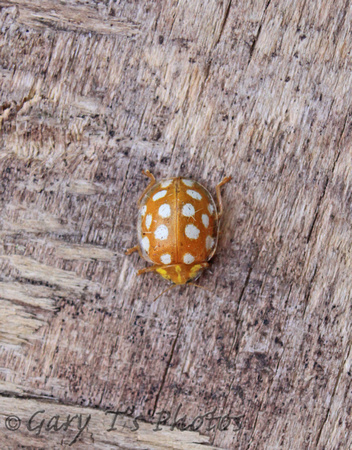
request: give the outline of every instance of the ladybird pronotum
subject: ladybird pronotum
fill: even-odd
[[[218,239],[219,221],[223,211],[220,188],[233,177],[226,177],[215,187],[219,206],[218,210],[211,194],[199,183],[188,178],[179,177],[162,180],[158,183],[148,170],[142,172],[152,180],[142,194],[138,202],[139,207],[137,228],[138,238],[138,244],[126,251],[128,255],[135,251],[139,252],[140,256],[155,265],[137,271],[138,275],[148,272],[157,272],[164,278],[176,284],[184,284],[197,278],[205,268],[209,267],[209,261],[215,253]]]

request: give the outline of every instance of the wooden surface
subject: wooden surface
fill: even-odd
[[[111,2],[1,0],[0,72],[1,94],[0,339],[0,436],[9,448],[25,445],[37,448],[68,448],[75,436],[74,421],[68,429],[43,428],[39,435],[27,427],[30,416],[44,409],[46,423],[56,416],[91,415],[91,420],[71,448],[140,448],[339,449],[351,448],[351,285],[352,251],[351,160],[352,16],[350,4],[341,0],[320,2],[259,0],[250,2],[212,0]],[[224,175],[233,175],[233,182],[223,188],[225,209],[219,246],[211,268],[198,281],[207,291],[190,286],[175,289],[152,301],[168,284],[154,274],[136,278],[136,270],[147,265],[137,254],[126,258],[123,251],[136,243],[136,201],[147,183],[141,169],[150,169],[158,179],[177,175],[193,177],[212,190]],[[198,430],[181,431],[181,423],[154,431],[163,409],[185,417],[186,424],[216,408],[215,415],[236,417],[230,425],[211,429],[206,421]],[[105,410],[121,411],[117,431],[108,432]],[[18,430],[9,430],[16,419],[5,419],[14,414],[22,420]],[[130,421],[140,415],[140,429],[133,431]]]

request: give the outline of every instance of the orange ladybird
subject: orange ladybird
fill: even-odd
[[[212,258],[216,250],[218,237],[219,221],[223,211],[220,189],[222,185],[230,181],[232,177],[225,177],[216,187],[216,192],[219,205],[219,212],[210,193],[199,183],[193,180],[181,177],[166,179],[156,183],[154,176],[148,170],[143,172],[151,181],[141,196],[138,203],[139,208],[137,229],[138,235],[138,244],[125,253],[130,254],[137,250],[141,257],[155,265],[139,270],[138,274],[155,271],[165,278],[176,284],[184,284],[197,278],[205,268],[209,267],[208,261]]]

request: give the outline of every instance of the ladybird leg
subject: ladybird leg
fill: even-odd
[[[216,187],[216,193],[219,206],[219,211],[217,215],[218,219],[219,218],[222,216],[223,212],[223,207],[221,193],[221,187],[232,179],[232,176],[227,176],[229,177],[225,177]]]
[[[125,255],[129,255],[136,251],[138,251],[139,255],[143,258],[143,257],[142,253],[138,244],[133,247],[126,250]]]
[[[158,265],[152,265],[154,266],[144,268],[139,270],[137,273],[137,275],[140,275],[145,273],[157,271],[156,270],[159,268],[164,266]]]
[[[141,172],[151,180],[148,185],[144,190],[138,200],[138,206],[140,206],[140,203],[142,199],[146,193],[156,182],[154,175],[148,170],[144,171],[144,170]]]
[[[166,274],[166,273],[165,269],[170,267],[173,265],[167,264],[163,264],[157,265],[159,264],[154,264],[153,266],[147,267],[139,270],[137,274],[138,275],[145,273],[150,272],[158,271],[161,275]]]

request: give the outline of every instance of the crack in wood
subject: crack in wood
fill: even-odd
[[[265,393],[261,401],[255,417],[254,424],[252,430],[252,431],[248,444],[246,448],[248,450],[250,447],[253,437],[258,420],[258,417],[262,407],[263,401],[264,403],[264,399]]]
[[[277,363],[275,371],[267,388],[263,395],[263,397],[256,415],[255,419],[254,424],[247,448],[247,450],[250,448],[251,443],[253,439],[255,429],[257,424],[258,418],[259,415],[262,409],[262,404],[263,406],[264,401],[268,396],[275,379],[275,375],[276,376],[283,356],[285,352],[285,347],[284,347]]]
[[[316,265],[312,276],[310,280],[308,285],[306,294],[304,300],[304,305],[303,318],[305,318],[306,311],[309,303],[309,299],[311,294],[312,287],[317,273],[317,270],[318,266]]]
[[[323,188],[323,189],[318,201],[315,211],[312,223],[311,224],[307,237],[307,244],[309,243],[317,220],[319,211],[322,201],[324,198],[326,193],[326,189],[329,182],[329,178],[327,175],[324,183]]]
[[[271,0],[268,0],[264,9],[262,17],[260,21],[260,22],[256,36],[254,38],[252,43],[250,47],[249,54],[249,59],[247,64],[247,68],[248,67],[252,59],[253,54],[260,35],[261,34],[262,26],[266,16],[266,12],[271,2]]]
[[[307,238],[307,244],[308,244],[311,238],[318,217],[321,204],[326,194],[326,190],[329,183],[334,173],[336,165],[340,156],[342,150],[338,150],[336,157],[333,162],[331,170],[324,183],[322,194],[320,195],[313,219]],[[339,138],[337,145],[337,148],[339,148],[343,135],[345,131],[347,120],[349,115],[348,113],[345,117],[344,123]]]
[[[221,38],[227,22],[229,16],[229,12],[231,7],[232,0],[229,0],[226,7],[223,20],[221,26],[220,31],[218,37],[215,42],[213,48],[215,48],[218,44]]]
[[[156,396],[152,414],[152,417],[154,417],[157,407],[160,396],[165,383],[168,371],[170,367],[176,344],[179,337],[180,330],[181,328],[180,320],[179,318],[178,324],[178,328],[176,336],[172,344],[170,355],[165,368],[162,378],[161,382],[160,387]]]
[[[247,287],[249,283],[250,277],[253,269],[251,264],[249,268],[248,272],[237,303],[236,316],[238,313],[239,307]],[[236,324],[235,335],[231,345],[230,350],[228,356],[229,359],[233,349],[233,348],[237,339],[237,334],[239,326],[239,324],[243,322],[239,319]],[[227,395],[226,395],[223,406],[223,410],[226,408],[229,395],[230,395],[233,384],[235,380],[235,376],[233,376],[231,380]],[[216,436],[217,430],[215,430],[210,444],[214,444],[214,443]],[[234,364],[235,364],[237,353],[236,354],[234,360]]]
[[[333,392],[330,399],[328,408],[327,409],[326,414],[323,421],[318,433],[315,446],[317,447],[320,441],[322,433],[328,419],[331,409],[332,404],[336,393],[338,384],[340,380],[342,372],[343,372],[343,368],[349,358],[349,355],[351,350],[352,340],[349,343],[346,357],[342,359],[336,379],[334,386]]]
[[[237,303],[236,316],[237,316],[240,304],[242,300],[247,287],[249,283],[250,278],[253,268],[252,270],[252,266],[251,266],[247,274],[245,282],[243,286]],[[235,336],[230,347],[229,356],[228,356],[229,358],[231,354],[237,338],[238,326],[240,322],[239,319],[236,324]]]
[[[27,393],[22,394],[17,392],[9,391],[5,391],[0,390],[0,397],[9,398],[19,399],[24,400],[32,400],[50,403],[54,403],[57,404],[60,402],[52,396],[47,396],[31,394],[25,394]],[[72,402],[62,401],[59,403],[65,406],[76,406],[76,403]]]

